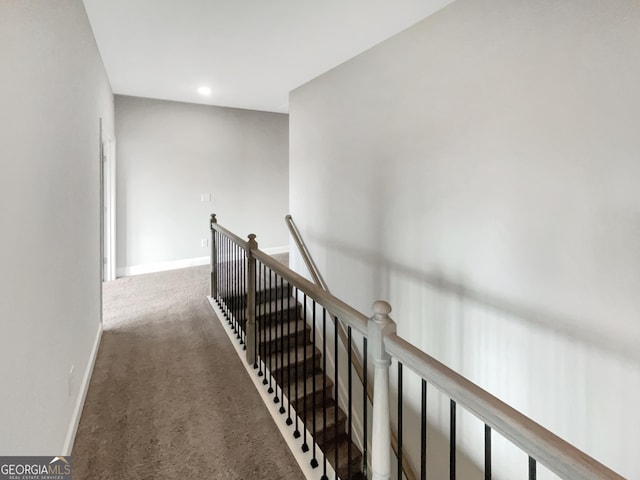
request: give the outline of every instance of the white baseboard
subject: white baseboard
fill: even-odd
[[[266,254],[271,255],[280,254],[289,252],[289,247],[287,244],[286,246],[282,246],[267,248],[263,250]]]
[[[210,257],[208,256],[201,257],[147,264],[125,267],[119,267],[117,270],[117,277],[129,276],[177,269],[210,264]]]
[[[62,455],[67,456],[71,455],[78,427],[89,386],[96,360],[103,330],[102,323],[100,323],[90,356],[89,362],[85,370],[80,388],[65,441]]]
[[[210,257],[208,256],[193,258],[170,261],[138,265],[125,267],[118,267],[116,273],[117,277],[121,277],[137,275],[197,266],[206,265],[210,263]],[[268,248],[263,250],[266,254],[271,255],[285,253],[289,253],[289,245]]]

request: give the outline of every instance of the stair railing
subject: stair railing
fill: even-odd
[[[295,425],[294,438],[301,438],[303,451],[312,451],[311,465],[315,468],[322,466],[323,477],[327,479],[331,460],[336,470],[340,470],[340,453],[337,443],[332,453],[318,454],[319,447],[326,445],[328,437],[338,438],[338,405],[332,410],[336,418],[329,418],[328,402],[330,393],[338,401],[338,381],[334,382],[335,392],[327,383],[327,328],[333,315],[346,320],[348,341],[345,365],[352,363],[354,353],[352,331],[362,335],[362,350],[367,351],[367,317],[258,249],[254,234],[247,242],[218,224],[215,215],[211,215],[211,296],[246,350],[247,361],[258,373],[274,402],[280,404],[280,413],[287,416],[287,424]],[[322,349],[323,379],[324,385],[317,385],[315,376],[308,396],[304,385],[304,392],[293,391],[283,372],[283,366],[290,365],[293,360],[290,349],[284,356],[283,351],[300,338],[305,332],[297,332],[298,326],[291,327],[289,301],[304,296],[302,309],[305,322],[314,325],[307,334],[313,337],[310,353]],[[348,446],[346,468],[342,468],[341,479],[346,480],[360,478],[352,470],[351,457],[356,458],[353,427],[355,414],[352,403],[352,383],[349,379],[348,409],[346,423]],[[362,386],[363,438],[362,462],[358,467],[367,479],[367,451],[368,423],[371,419],[366,397],[367,380]],[[309,411],[316,411],[316,402],[323,409],[319,420],[313,415],[303,418]],[[334,344],[334,378],[338,378],[338,351]],[[327,429],[327,421],[333,422],[335,433]],[[307,346],[304,350],[304,369],[307,369]],[[296,405],[292,400],[301,397],[304,401]],[[317,338],[316,330],[322,330],[321,338]],[[275,332],[271,322],[276,317]],[[260,312],[256,307],[260,296]],[[309,367],[310,372],[315,368],[313,362]],[[366,375],[367,361],[363,367]],[[264,321],[256,322],[258,316]],[[322,398],[315,394],[320,391]],[[336,343],[338,337],[334,329]],[[288,369],[286,375],[293,373]]]
[[[572,480],[625,480],[621,476],[430,356],[397,335],[395,322],[389,317],[391,306],[383,301],[373,302],[373,314],[370,318],[277,261],[257,248],[254,234],[246,242],[218,224],[213,214],[210,223],[212,232],[211,293],[247,350],[254,350],[252,365],[265,377],[263,384],[268,385],[266,375],[272,376],[272,364],[268,369],[264,350],[259,347],[261,339],[267,341],[265,330],[247,328],[249,308],[246,298],[255,298],[257,285],[271,280],[274,273],[281,281],[286,280],[293,289],[304,295],[306,308],[307,297],[313,301],[313,321],[316,322],[316,305],[336,316],[347,326],[349,335],[349,350],[351,354],[351,330],[363,335],[364,388],[366,392],[367,376],[366,371],[369,357],[374,366],[374,385],[371,440],[371,478],[375,480],[388,480],[392,479],[391,464],[391,408],[389,390],[389,373],[392,357],[398,362],[399,384],[397,400],[399,433],[398,458],[403,459],[402,416],[403,395],[401,377],[405,366],[422,378],[421,448],[420,477],[426,478],[426,431],[427,419],[426,404],[427,386],[431,385],[450,398],[450,479],[456,479],[456,412],[459,405],[484,422],[485,478],[490,479],[492,474],[491,453],[491,434],[494,429],[529,456],[528,469],[528,480],[536,480],[538,462],[563,479]],[[262,271],[269,270],[269,274],[248,279],[249,266],[251,262],[259,264]],[[367,401],[363,403],[364,415],[364,446],[367,446]],[[322,479],[328,479],[325,454]],[[316,439],[313,439],[314,457],[311,465],[318,466],[315,456]],[[305,426],[302,450],[307,446],[307,430]],[[366,467],[366,452],[364,452],[364,478],[368,478]],[[292,424],[290,402],[287,423]],[[274,401],[278,400],[278,384],[274,391]],[[272,316],[272,311],[262,311],[263,315]],[[280,392],[284,402],[284,387],[280,386]],[[300,437],[296,418],[296,438]],[[275,370],[277,370],[278,355],[276,350]],[[396,478],[400,479],[403,473],[399,470]],[[284,414],[286,410],[283,405],[279,411]],[[280,367],[284,365],[282,357]]]
[[[325,292],[330,293],[328,286],[322,276],[291,215],[285,215],[285,222],[305,264],[316,284],[322,288]],[[402,466],[402,470],[406,480],[416,480],[416,476],[407,458],[398,457],[398,443],[397,434],[392,428],[391,433],[391,444],[394,454]],[[361,384],[364,384],[364,375],[362,361],[358,353],[354,351],[352,365],[359,379]],[[338,322],[338,330],[341,341],[344,347],[347,348],[348,340],[346,329],[342,322]],[[374,392],[374,385],[369,383],[366,391],[369,401],[373,402]],[[339,317],[332,315],[332,320]]]
[[[331,293],[316,264],[311,255],[291,215],[290,214],[285,216],[285,222],[301,254],[302,258],[306,265],[315,283],[326,292]]]

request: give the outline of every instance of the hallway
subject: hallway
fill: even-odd
[[[208,266],[122,278],[104,285],[104,332],[73,451],[74,478],[155,479],[189,478],[198,479],[238,479],[257,478],[299,479],[303,476],[250,380],[219,322],[215,319],[206,299],[208,284]]]

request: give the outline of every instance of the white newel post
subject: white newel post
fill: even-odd
[[[257,368],[256,359],[256,340],[255,309],[256,287],[256,261],[251,250],[258,248],[255,234],[249,234],[246,254],[247,258],[247,291],[246,322],[245,330],[246,338],[246,359],[247,363]]]
[[[391,437],[389,391],[389,368],[391,364],[391,358],[385,349],[383,340],[385,336],[396,332],[396,325],[388,315],[391,311],[391,306],[385,301],[376,301],[372,307],[374,314],[368,323],[368,340],[370,347],[370,351],[374,366],[374,389],[372,423],[371,467],[373,480],[389,480],[391,476]]]

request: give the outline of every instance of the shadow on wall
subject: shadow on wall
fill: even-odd
[[[348,281],[354,282],[353,272],[358,272],[366,286],[358,294],[368,302],[380,298],[391,300],[398,326],[398,334],[599,461],[623,473],[634,468],[638,442],[634,431],[640,423],[640,417],[635,406],[640,396],[640,352],[631,345],[632,338],[626,343],[583,328],[578,320],[527,307],[451,280],[438,273],[428,272],[383,259],[373,253],[336,240],[309,233],[309,241],[323,246],[332,262],[325,266],[328,281],[336,295],[351,303],[354,299],[347,283],[342,284],[338,273],[348,267],[352,274]],[[429,427],[428,468],[434,469],[433,478],[448,478],[449,399],[431,387],[427,407]],[[483,452],[483,423],[459,407],[457,464],[461,478],[482,478]],[[421,416],[419,379],[409,380],[405,374],[404,403],[405,446],[412,465],[419,465],[420,420]],[[493,450],[495,478],[519,478],[526,470],[527,456],[497,434]],[[397,367],[395,361],[391,369],[391,395],[397,396]],[[538,472],[538,478],[549,479],[558,477],[545,470]]]
[[[591,331],[583,327],[577,328],[582,322],[578,319],[534,309],[468,286],[450,279],[437,272],[427,272],[381,258],[377,254],[334,239],[310,235],[309,240],[320,243],[337,254],[345,256],[374,267],[376,283],[371,301],[388,296],[391,289],[390,282],[392,275],[403,277],[442,293],[455,296],[460,302],[470,301],[508,317],[543,329],[550,333],[574,340],[605,353],[640,363],[640,349],[631,341],[625,343],[602,332]]]

